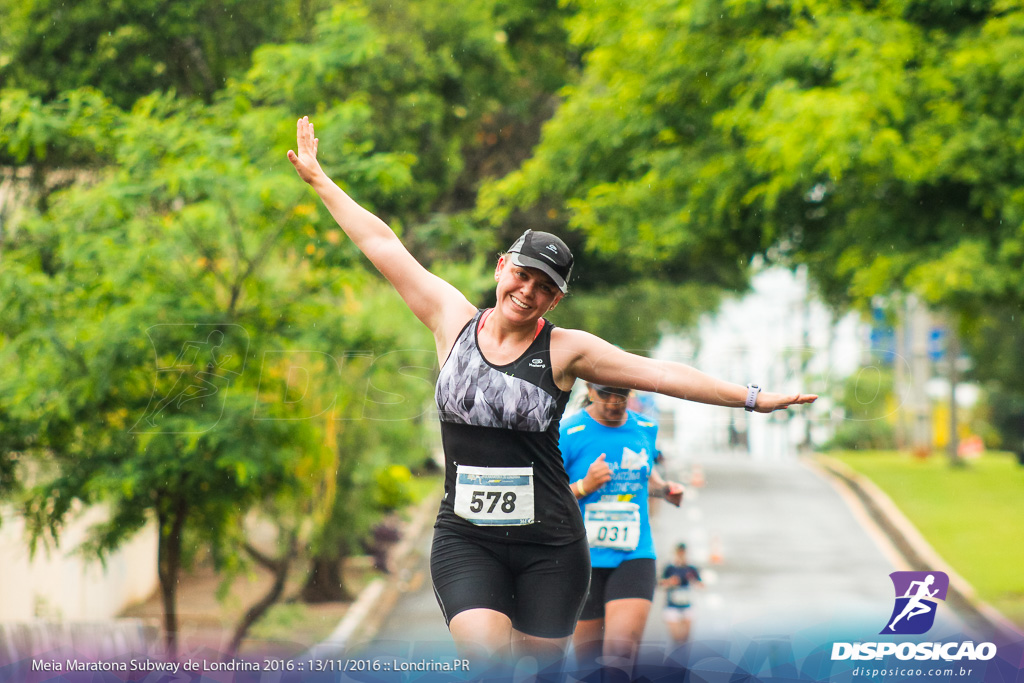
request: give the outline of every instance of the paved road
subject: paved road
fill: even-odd
[[[805,629],[842,627],[863,621],[869,633],[880,631],[892,605],[892,590],[887,574],[896,569],[828,480],[795,459],[760,463],[741,457],[721,456],[693,464],[705,471],[706,485],[692,490],[680,510],[662,505],[655,515],[655,535],[660,560],[671,558],[671,547],[679,540],[687,541],[694,564],[704,569],[707,586],[695,606],[693,638],[794,634]],[[650,621],[648,637],[663,636],[660,620]]]
[[[669,463],[679,476],[700,467],[707,483],[701,488],[690,487],[683,505],[679,510],[660,502],[651,519],[659,555],[659,570],[672,555],[671,549],[682,539],[690,545],[690,560],[703,570],[707,585],[694,606],[694,640],[721,639],[746,642],[756,639],[778,637],[830,640],[872,640],[883,627],[893,605],[889,572],[906,567],[896,566],[877,537],[869,531],[826,477],[796,459],[757,463],[744,456],[717,455],[694,461]],[[450,637],[433,596],[424,559],[410,582],[419,589],[405,593],[369,649],[390,654],[451,653]],[[659,591],[645,632],[645,649],[652,652],[664,647],[668,637],[659,612],[665,596]],[[964,626],[946,609],[931,635],[961,632]],[[426,556],[430,539],[423,540],[423,551]]]

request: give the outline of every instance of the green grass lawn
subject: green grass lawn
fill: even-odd
[[[1018,625],[1024,625],[1024,470],[1011,455],[993,452],[970,462],[963,468],[952,468],[945,456],[937,454],[925,459],[890,451],[845,451],[830,454],[869,478],[884,491],[912,522],[941,556],[974,587],[980,597]]]

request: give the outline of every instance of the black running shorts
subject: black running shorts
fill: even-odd
[[[586,594],[590,576],[590,560],[589,549],[585,537],[566,545],[547,545],[527,543],[503,543],[470,538],[449,529],[435,527],[430,560],[431,574],[435,595],[447,622],[460,612],[476,608],[484,608],[500,612],[508,616],[516,630],[535,637],[558,638],[570,636],[573,632]]]
[[[632,598],[652,600],[656,585],[656,560],[649,558],[639,558],[622,562],[619,566],[614,568],[594,567],[591,574],[590,590],[580,616],[581,620],[599,619],[605,617],[605,604],[612,600]]]

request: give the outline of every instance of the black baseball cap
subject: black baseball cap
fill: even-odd
[[[519,266],[539,269],[550,277],[564,294],[568,291],[567,285],[573,264],[573,256],[568,246],[558,237],[550,233],[539,231],[528,230],[521,235],[507,252],[514,264]]]
[[[627,388],[616,387],[588,382],[587,386],[600,393],[607,394],[612,394],[622,396],[627,396],[630,394],[631,390]]]

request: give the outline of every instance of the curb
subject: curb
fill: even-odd
[[[389,554],[390,575],[373,580],[365,587],[329,636],[300,655],[295,659],[321,659],[330,658],[368,643],[374,637],[408,585],[408,576],[422,554],[419,547],[435,516],[439,498],[430,494],[415,507],[405,533]]]
[[[972,586],[949,566],[885,493],[870,480],[834,458],[817,454],[812,461],[853,492],[874,522],[878,525],[913,570],[918,571],[938,570],[946,573],[949,578],[949,602],[968,617],[972,625],[997,634],[1008,639],[1017,640],[1024,635],[1016,626],[994,608],[980,599]]]

